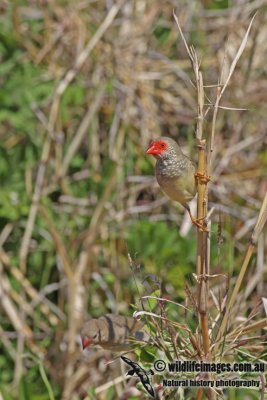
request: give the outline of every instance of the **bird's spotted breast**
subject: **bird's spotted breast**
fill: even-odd
[[[194,165],[188,157],[182,157],[184,158],[161,159],[157,160],[156,167],[156,178],[159,184],[163,190],[172,200],[177,201],[183,205],[184,205],[188,202],[194,197],[196,189],[195,186],[195,176],[194,178],[195,169]]]
[[[170,159],[159,159],[156,164],[156,176],[157,176],[161,175],[165,177],[170,178],[180,177],[184,172],[188,165],[188,161],[191,162],[187,159],[181,159],[177,160],[177,159],[172,158]]]

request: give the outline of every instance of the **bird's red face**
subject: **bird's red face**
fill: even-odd
[[[83,336],[85,337],[82,337],[82,346],[83,350],[89,346],[91,342],[90,341],[88,337],[87,336]]]
[[[158,140],[156,141],[151,141],[147,150],[146,149],[146,154],[150,154],[156,156],[161,154],[168,150],[168,143],[164,140]]]

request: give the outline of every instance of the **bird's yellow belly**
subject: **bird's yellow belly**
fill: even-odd
[[[192,200],[192,199],[195,195],[195,189],[193,184],[193,191],[190,192],[188,189],[188,183],[184,178],[166,179],[167,178],[161,179],[161,177],[157,177],[158,182],[160,186],[167,196],[171,199],[180,203],[184,205],[190,201]]]

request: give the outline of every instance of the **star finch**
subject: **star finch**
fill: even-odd
[[[82,348],[84,349],[92,344],[99,345],[105,349],[117,352],[130,350],[132,346],[131,339],[132,338],[139,341],[143,341],[147,339],[147,335],[143,329],[144,326],[142,322],[132,317],[126,317],[115,314],[107,314],[97,318],[93,318],[87,321],[81,331]]]
[[[188,212],[193,223],[199,227],[201,227],[200,223],[192,216],[188,203],[193,199],[196,193],[196,176],[195,178],[196,169],[194,164],[182,151],[179,145],[172,139],[168,137],[162,137],[151,142],[145,154],[151,154],[157,159],[155,170],[156,179],[159,185],[169,198],[180,203]]]

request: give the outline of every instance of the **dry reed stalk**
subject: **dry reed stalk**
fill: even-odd
[[[207,279],[206,275],[210,269],[207,263],[209,260],[208,232],[205,232],[204,224],[207,213],[207,199],[208,193],[207,184],[208,182],[206,160],[206,142],[203,138],[204,106],[204,91],[202,74],[200,70],[200,65],[198,61],[197,55],[193,47],[189,47],[184,36],[177,17],[174,13],[174,17],[183,41],[189,58],[191,62],[195,77],[198,110],[196,135],[198,151],[198,167],[196,172],[198,197],[197,198],[197,217],[198,221],[202,221],[203,229],[198,228],[197,233],[197,250],[196,267],[198,294],[197,295],[197,305],[202,336],[203,354],[201,358],[205,360],[211,361],[208,314],[207,309],[208,294],[207,285]],[[208,391],[209,398],[213,399],[216,397],[214,391],[210,389]],[[201,399],[203,395],[203,391],[198,389],[196,397]],[[211,373],[207,379],[211,380]]]
[[[202,138],[203,134],[203,129],[204,113],[203,109],[204,105],[204,95],[203,80],[199,64],[196,53],[193,47],[189,47],[181,29],[177,16],[174,13],[174,17],[179,31],[187,51],[195,76],[197,96],[198,113],[197,118],[197,128],[196,133],[198,152],[198,159],[197,178],[198,186],[197,184],[198,196],[197,201],[198,205],[197,210],[197,218],[199,221],[203,221],[203,229],[204,227],[204,221],[207,215],[207,185],[208,179],[204,179],[207,177],[206,164],[206,141]],[[205,281],[207,254],[207,233],[200,229],[198,229],[197,236],[197,254],[196,271],[199,284],[199,298],[198,307],[200,314],[204,348],[204,353],[207,357],[210,348],[206,310],[207,297],[207,291],[205,287],[204,291]]]

